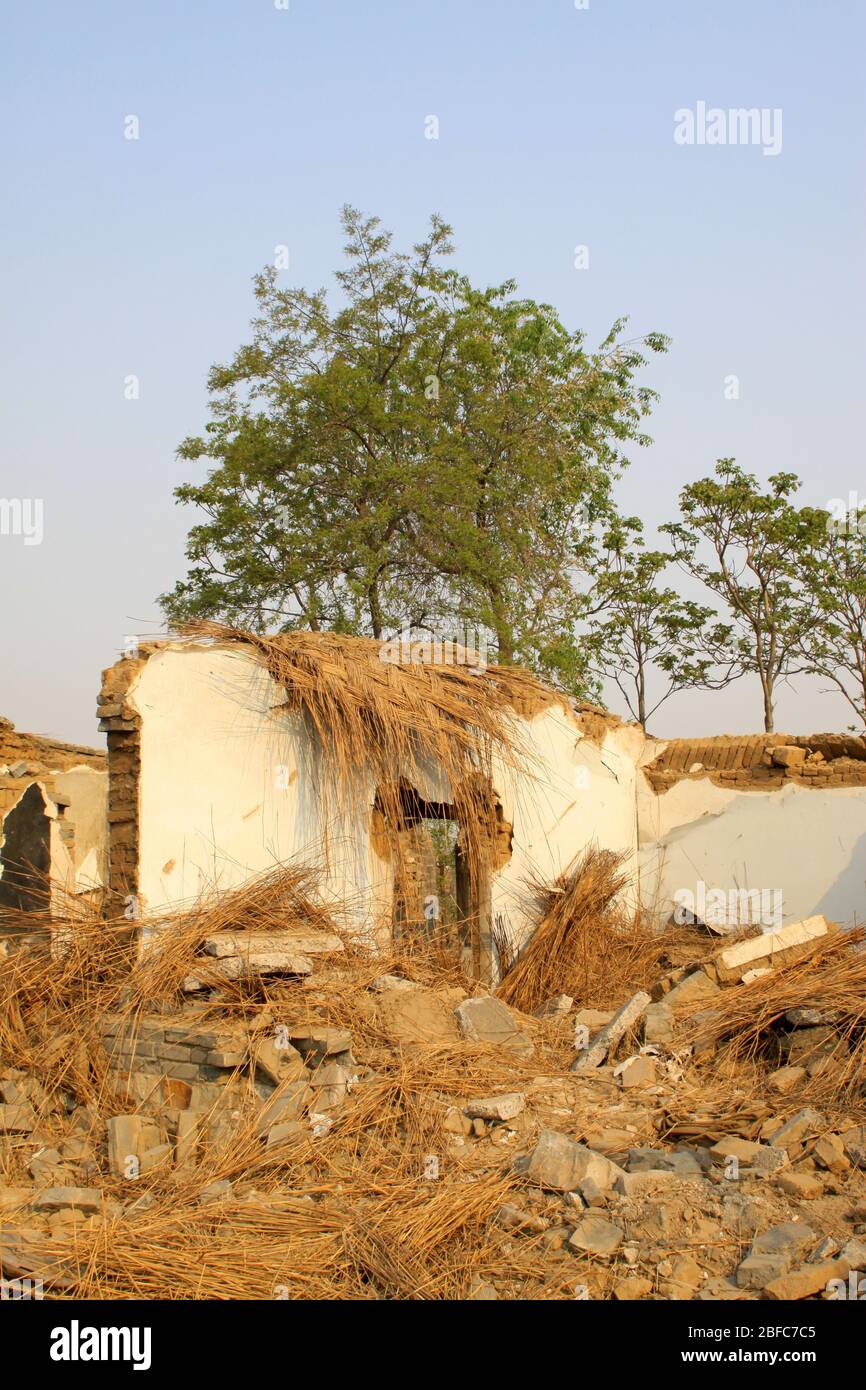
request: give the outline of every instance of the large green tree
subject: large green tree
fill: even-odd
[[[258,311],[250,343],[209,375],[211,418],[203,436],[185,440],[180,456],[210,464],[206,481],[179,486],[175,496],[205,513],[188,535],[188,576],[162,599],[168,618],[225,617],[261,628],[326,627],[387,637],[407,623],[421,628],[445,617],[489,632],[499,661],[523,661],[575,691],[585,688],[586,664],[577,632],[586,604],[584,577],[595,568],[594,516],[610,513],[610,488],[631,446],[648,442],[641,426],[655,396],[637,380],[647,352],[663,352],[667,341],[657,333],[629,342],[619,320],[596,350],[587,350],[583,334],[568,332],[550,306],[517,297],[513,282],[481,290],[445,262],[451,253],[451,229],[434,216],[428,236],[408,253],[396,252],[378,220],[346,207],[343,212],[347,265],[337,273],[339,303],[332,309],[325,292],[280,287],[275,270],[265,269],[254,281]]]

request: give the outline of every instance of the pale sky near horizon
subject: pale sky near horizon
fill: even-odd
[[[206,423],[206,371],[245,340],[252,305],[251,278],[283,243],[291,250],[286,282],[326,285],[340,259],[339,207],[347,201],[381,217],[402,245],[420,238],[434,209],[454,225],[458,264],[479,282],[516,278],[521,293],[554,303],[566,323],[599,341],[617,315],[631,315],[631,332],[666,331],[673,346],[645,375],[662,397],[648,427],[655,444],[637,454],[618,495],[652,529],[675,514],[678,490],[728,454],[760,477],[789,468],[804,478],[801,501],[817,505],[866,490],[861,438],[864,283],[864,8],[851,0],[666,0],[593,0],[582,10],[571,0],[368,0],[210,1],[25,5],[2,3],[3,24],[3,406],[0,499],[42,499],[43,543],[0,533],[0,593],[3,603],[0,711],[25,730],[97,745],[95,703],[102,668],[117,660],[125,635],[160,627],[156,597],[184,573],[184,535],[194,516],[175,506],[171,489],[203,471],[175,459],[177,443]],[[683,693],[665,706],[651,726],[661,737],[761,729],[758,682],[742,681],[721,694]],[[781,110],[781,148],[676,144],[674,112],[696,106]],[[840,700],[803,681],[780,695],[776,727],[793,732],[845,728],[851,719]],[[725,399],[725,377],[739,377],[739,400]],[[577,245],[589,247],[589,269],[574,268]],[[140,399],[125,399],[127,377],[140,379]],[[438,117],[439,139],[425,139],[425,119]],[[139,139],[125,139],[130,115],[139,121]]]

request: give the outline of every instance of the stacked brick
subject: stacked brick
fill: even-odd
[[[123,902],[137,893],[139,844],[138,797],[140,765],[140,718],[127,699],[127,693],[145,658],[129,658],[104,671],[102,690],[98,698],[99,730],[107,734],[109,787],[108,796],[108,885],[111,895]]]
[[[140,1020],[133,1026],[123,1020],[108,1021],[102,1029],[103,1040],[112,1070],[118,1073],[139,1073],[192,1083],[216,1081],[248,1061],[247,1035],[225,1029],[219,1030],[198,1026],[194,1023],[179,1026],[169,1020]]]
[[[763,791],[781,787],[791,781],[814,787],[846,787],[866,785],[866,741],[863,737],[830,734],[806,736],[764,734],[747,737],[727,736],[701,740],[672,740],[644,771],[654,791],[662,793],[683,779],[707,778],[716,785]]]

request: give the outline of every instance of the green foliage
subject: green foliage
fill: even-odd
[[[866,508],[860,507],[844,519],[824,514],[824,525],[815,538],[809,557],[808,583],[816,608],[814,623],[804,626],[800,649],[806,671],[829,680],[831,687],[841,694],[855,713],[860,726],[866,726]]]
[[[825,513],[809,508],[797,509],[789,500],[801,484],[792,472],[770,476],[766,492],[760,489],[756,478],[740,469],[733,459],[718,460],[714,476],[688,485],[679,496],[683,521],[660,528],[672,538],[675,556],[685,570],[703,582],[724,604],[732,623],[717,630],[717,659],[728,664],[729,678],[748,673],[757,674],[762,690],[765,730],[773,730],[774,696],[779,682],[807,668],[801,652],[816,621],[817,599],[809,581],[810,550],[825,529]]]
[[[197,506],[206,517],[188,533],[188,574],[161,602],[170,621],[206,615],[273,631],[299,626],[389,636],[406,624],[422,629],[445,618],[489,632],[499,661],[521,661],[575,693],[585,693],[591,678],[577,630],[588,600],[581,579],[597,567],[593,519],[611,512],[610,489],[625,463],[627,446],[649,442],[641,426],[655,395],[636,381],[647,352],[666,351],[662,334],[627,342],[620,320],[597,350],[587,351],[582,333],[569,333],[550,306],[515,297],[513,282],[481,290],[444,263],[451,250],[451,229],[434,216],[427,237],[408,253],[398,253],[377,219],[343,210],[347,266],[337,273],[341,305],[330,309],[325,292],[279,288],[276,272],[267,268],[254,280],[258,309],[250,343],[209,375],[211,417],[203,437],[184,440],[179,456],[209,462],[207,479],[175,490],[178,501]]]
[[[671,695],[686,688],[724,683],[728,676],[715,677],[715,653],[729,637],[729,630],[714,622],[714,611],[682,597],[662,582],[663,573],[671,564],[672,556],[662,551],[644,550],[641,521],[633,517],[617,519],[604,534],[604,551],[593,598],[595,612],[590,624],[592,663],[600,678],[611,678],[619,690],[632,717],[645,728],[650,717]],[[661,682],[655,678],[655,671],[661,672]]]

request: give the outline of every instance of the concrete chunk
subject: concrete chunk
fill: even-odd
[[[638,1022],[651,1002],[650,995],[643,991],[638,991],[614,1015],[611,1020],[579,1055],[571,1067],[572,1072],[589,1071],[601,1065],[610,1053],[612,1054],[625,1033]]]
[[[747,939],[722,951],[714,959],[715,967],[721,981],[739,980],[748,969],[769,964],[785,964],[804,952],[812,943],[829,932],[829,926],[824,916],[816,915],[757,937]]]
[[[805,1139],[821,1133],[826,1126],[826,1119],[821,1113],[810,1107],[804,1107],[792,1117],[766,1136],[774,1147],[783,1148],[790,1152]]]
[[[846,1259],[840,1258],[806,1266],[801,1269],[773,1280],[764,1287],[764,1295],[771,1300],[793,1301],[809,1297],[824,1291],[832,1279],[846,1279],[850,1270]]]
[[[533,1046],[529,1037],[520,1030],[517,1020],[505,1004],[491,996],[463,1000],[454,1010],[461,1035],[468,1040],[498,1044],[519,1056],[532,1056]]]
[[[204,953],[217,958],[228,958],[264,954],[268,955],[276,951],[302,956],[343,952],[345,948],[340,938],[333,933],[323,932],[276,931],[267,932],[218,932],[206,938],[203,944]]]
[[[506,1093],[496,1096],[471,1100],[464,1108],[464,1112],[469,1118],[503,1122],[514,1118],[525,1109],[525,1099],[523,1093]]]
[[[603,1156],[555,1131],[545,1129],[539,1136],[538,1142],[530,1154],[515,1160],[514,1170],[542,1188],[557,1191],[575,1191],[590,1176],[602,1190],[610,1190],[623,1170]]]
[[[663,1002],[674,1015],[697,1002],[712,1000],[720,993],[719,985],[707,975],[703,969],[699,969],[689,974],[665,995]]]
[[[95,1215],[102,1210],[102,1195],[99,1189],[66,1186],[46,1188],[37,1195],[32,1204],[33,1210],[43,1212],[53,1212],[72,1209]]]
[[[605,1217],[590,1211],[576,1226],[568,1242],[571,1249],[599,1255],[613,1254],[619,1247],[623,1239],[624,1234],[623,1230]]]

